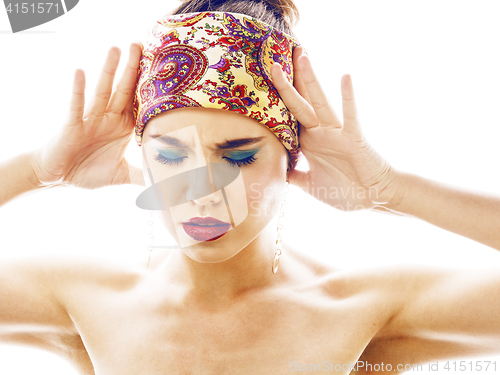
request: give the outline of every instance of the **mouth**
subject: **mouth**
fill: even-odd
[[[193,239],[197,241],[213,241],[221,237],[228,232],[231,227],[231,224],[216,219],[211,217],[194,217],[183,222],[182,221],[183,228],[187,235]]]

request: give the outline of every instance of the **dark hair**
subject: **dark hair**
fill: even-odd
[[[299,18],[299,12],[292,0],[181,0],[183,3],[172,13],[173,15],[197,12],[205,12],[209,11],[216,12],[229,12],[245,14],[261,21],[279,30],[288,34],[293,35],[292,29]]]

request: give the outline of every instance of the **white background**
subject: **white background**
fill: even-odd
[[[484,0],[478,2],[423,0],[413,1],[295,0],[303,17],[294,31],[308,51],[323,86],[340,115],[340,78],[345,72],[352,75],[362,125],[367,139],[396,168],[464,188],[499,194],[500,124],[500,29],[498,1]],[[50,138],[63,123],[69,104],[73,75],[76,68],[84,69],[87,80],[87,104],[92,94],[108,49],[115,44],[123,51],[117,79],[121,76],[131,40],[142,40],[146,30],[156,18],[171,11],[179,2],[168,0],[116,1],[83,0],[65,16],[22,33],[11,34],[6,11],[0,10],[0,145],[0,160],[34,149]],[[93,190],[58,188],[26,195],[0,208],[0,258],[48,253],[84,253],[104,257],[147,261],[147,213],[135,207],[135,199],[143,188],[130,185]],[[355,267],[404,262],[477,267],[500,265],[500,255],[497,251],[413,218],[404,218],[370,212],[343,213],[330,208],[308,197],[297,189],[292,189],[288,201],[283,238],[313,256],[340,267]],[[24,347],[1,345],[0,350],[0,374],[77,374],[64,360],[49,353]],[[135,165],[141,166],[139,148],[133,139],[126,155]],[[161,237],[157,226],[155,235],[162,244],[172,240]]]

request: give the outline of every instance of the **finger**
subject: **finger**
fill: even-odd
[[[112,47],[109,51],[102,71],[95,91],[95,95],[91,106],[88,115],[102,116],[107,108],[112,91],[114,77],[118,66],[121,52],[118,47]]]
[[[74,74],[73,86],[69,112],[67,124],[69,126],[76,126],[81,125],[85,106],[85,75],[83,69],[77,69]]]
[[[302,171],[295,169],[291,169],[288,174],[288,181],[293,185],[297,186],[303,190],[307,192],[308,192],[310,175],[309,171]]]
[[[128,162],[129,173],[125,183],[143,186],[146,186],[143,171],[142,169],[132,165]]]
[[[297,60],[297,62],[302,74],[302,78],[310,99],[311,104],[318,118],[319,122],[322,126],[328,126],[336,128],[342,128],[342,124],[341,124],[322,88],[314,72],[310,61],[307,55],[301,55]]]
[[[371,209],[382,213],[393,215],[392,216],[396,215],[399,216],[405,216],[407,215],[396,211],[391,210],[382,206],[375,206]]]
[[[294,86],[297,91],[301,96],[305,98],[308,103],[311,104],[311,102],[306,88],[302,78],[301,72],[299,68],[297,60],[301,55],[306,54],[304,47],[300,46],[295,48],[293,52],[293,58],[294,80]]]
[[[130,95],[130,96],[124,110],[125,113],[129,113],[129,114],[133,115],[133,103],[135,95],[135,91],[134,89],[134,94]],[[134,125],[135,127],[135,124]]]
[[[121,160],[118,166],[118,169],[114,178],[113,177],[112,185],[131,184],[145,186],[144,176],[142,168],[139,168],[129,163],[125,157],[121,159]]]
[[[286,106],[289,110],[304,127],[309,128],[313,128],[319,126],[319,122],[313,109],[309,104],[297,91],[286,78],[279,63],[274,63],[271,67],[271,72],[273,83],[280,95]]]
[[[131,97],[135,94],[137,76],[139,67],[140,58],[142,54],[142,45],[138,42],[133,42],[130,47],[129,59],[121,79],[112,95],[109,103],[107,109],[108,112],[117,113],[121,113],[126,109]]]
[[[344,74],[341,80],[342,105],[344,125],[343,130],[350,133],[358,133],[360,129],[358,118],[358,114],[354,96],[354,91],[350,74]]]

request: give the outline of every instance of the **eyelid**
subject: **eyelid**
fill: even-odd
[[[178,153],[180,157],[181,156],[186,154],[185,149],[176,147],[169,147],[161,148],[155,147],[156,151],[159,153]]]
[[[228,155],[224,155],[227,157],[236,156],[240,156],[244,155],[248,157],[248,156],[252,156],[256,154],[260,149],[258,148],[254,148],[256,149],[242,150],[235,150],[227,152]]]

